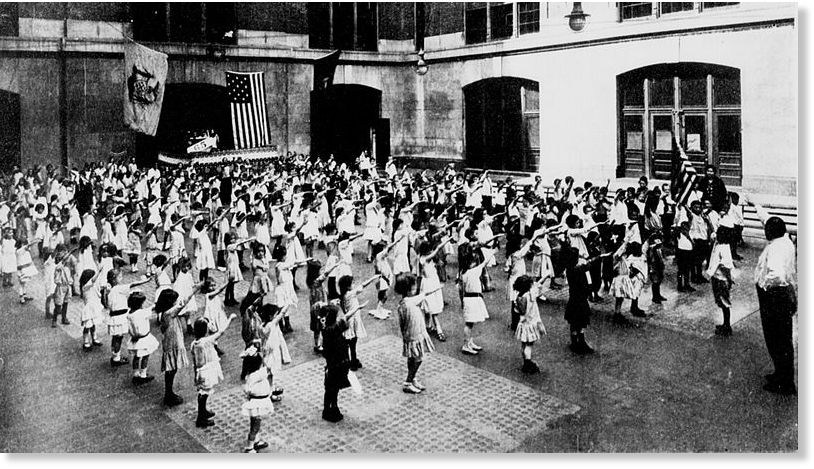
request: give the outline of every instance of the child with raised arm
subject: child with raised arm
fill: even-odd
[[[18,275],[19,289],[19,299],[21,304],[33,299],[28,294],[26,289],[27,285],[38,273],[31,256],[30,247],[38,243],[37,239],[26,244],[23,240],[17,240],[16,261]]]
[[[218,288],[213,278],[209,277],[204,281],[200,292],[204,294],[205,300],[203,318],[207,320],[209,329],[214,334],[223,331],[228,325],[228,318],[225,312],[225,306],[224,301],[221,295],[227,288],[229,283],[225,283]],[[214,340],[213,346],[219,357],[224,353],[218,346],[217,340]]]
[[[466,269],[461,275],[461,286],[463,297],[463,305],[464,333],[465,339],[461,350],[464,354],[473,355],[477,355],[482,348],[473,341],[473,331],[476,324],[485,321],[489,316],[486,306],[483,299],[483,286],[481,281],[481,277],[485,268],[494,259],[486,258],[479,262],[479,258],[475,256],[471,256]]]
[[[347,315],[343,314],[339,307],[330,304],[321,308],[319,315],[324,347],[323,356],[326,360],[324,386],[324,404],[322,414],[322,419],[335,423],[342,420],[343,416],[338,407],[338,394],[340,390],[351,386],[347,375],[350,370],[349,347],[345,334],[348,328],[348,320],[358,314],[359,308],[350,311]]]
[[[136,291],[131,293],[128,299],[128,305],[129,311],[128,317],[130,341],[128,348],[132,356],[132,362],[133,376],[132,381],[134,385],[139,385],[152,381],[155,377],[147,375],[147,367],[149,356],[157,349],[159,344],[155,337],[150,332],[150,320],[153,314],[152,310],[143,307],[146,300],[145,296],[141,291]]]
[[[373,244],[374,268],[374,273],[380,275],[377,285],[377,306],[375,310],[370,310],[370,314],[378,319],[388,319],[390,311],[383,307],[387,299],[387,293],[393,281],[393,275],[388,256],[390,252],[396,244],[396,241],[386,246],[383,241]]]
[[[710,279],[715,302],[722,311],[723,322],[715,327],[715,334],[721,336],[729,336],[733,333],[730,321],[730,313],[731,307],[730,292],[733,282],[733,272],[735,268],[730,247],[734,234],[734,229],[730,221],[726,220],[719,227],[716,234],[716,240],[710,256],[706,273]]]
[[[236,318],[236,314],[231,314],[220,326],[219,330],[209,334],[211,330],[209,321],[205,318],[200,318],[196,320],[193,327],[195,336],[195,340],[191,343],[191,349],[194,372],[194,378],[197,391],[197,401],[198,407],[197,412],[196,427],[205,428],[214,425],[211,419],[215,414],[206,408],[208,398],[216,384],[223,380],[223,375],[216,343],[219,337],[225,332],[232,320]]]
[[[241,413],[250,419],[250,427],[246,446],[244,448],[244,453],[254,453],[267,447],[269,443],[257,438],[260,431],[263,417],[274,412],[274,406],[270,399],[271,389],[268,371],[265,367],[261,356],[256,345],[251,345],[241,353],[242,367],[241,378],[244,382],[244,392],[247,400],[241,405]]]
[[[161,292],[157,300],[154,308],[161,324],[162,338],[162,362],[161,369],[164,374],[165,391],[163,400],[164,406],[175,406],[183,403],[183,399],[173,392],[174,379],[178,370],[189,365],[187,353],[184,343],[183,321],[182,317],[185,313],[185,306],[201,286],[196,284],[191,295],[181,298],[175,290],[166,289]]]
[[[394,289],[402,298],[398,306],[398,318],[403,341],[403,349],[402,354],[407,360],[408,373],[405,381],[402,386],[403,392],[413,394],[418,394],[427,388],[415,377],[425,355],[432,353],[435,349],[431,339],[427,331],[427,327],[421,305],[427,301],[428,296],[440,291],[442,287],[439,283],[434,289],[427,289],[424,293],[416,294],[416,276],[407,273],[399,275],[396,279]],[[423,282],[421,288],[425,288]]]
[[[444,307],[444,301],[441,282],[438,276],[438,271],[435,264],[435,258],[438,254],[452,239],[446,238],[433,248],[430,241],[423,241],[419,248],[419,273],[421,277],[420,288],[421,295],[423,298],[424,311],[429,315],[430,329],[435,331],[437,338],[443,342],[447,340],[440,321],[440,315],[443,311]]]
[[[352,275],[345,275],[339,279],[339,289],[341,297],[340,305],[348,317],[348,327],[344,334],[348,342],[350,353],[350,369],[355,371],[362,367],[361,363],[358,359],[356,351],[356,347],[358,339],[362,339],[368,336],[360,314],[356,314],[351,317],[348,313],[359,308],[358,294],[362,292],[365,288],[379,278],[379,275],[374,275],[357,287],[352,287],[353,279]]]
[[[128,359],[121,356],[121,348],[124,336],[128,331],[128,319],[127,314],[129,310],[128,302],[132,288],[148,283],[149,279],[145,278],[135,282],[129,283],[123,283],[121,270],[117,268],[107,271],[107,291],[106,295],[109,312],[110,317],[108,321],[108,333],[111,337],[111,349],[112,355],[110,359],[110,364],[115,367],[129,363]]]
[[[636,317],[645,317],[646,313],[638,307],[638,299],[642,291],[648,272],[647,264],[642,252],[642,245],[636,242],[624,242],[613,256],[617,264],[617,274],[611,283],[611,292],[615,298],[615,303],[613,319],[616,323],[627,324],[627,320],[621,313],[621,306],[625,299],[631,299],[630,314]]]
[[[521,344],[523,363],[522,372],[528,374],[539,373],[539,367],[532,360],[532,348],[534,344],[546,331],[541,319],[537,304],[536,295],[532,292],[533,280],[528,275],[522,275],[516,279],[512,285],[517,294],[512,304],[512,314],[518,318],[515,333],[515,337]]]
[[[102,342],[97,339],[96,334],[96,328],[97,324],[101,326],[102,316],[104,309],[101,299],[101,275],[103,271],[95,271],[91,269],[86,269],[80,274],[79,287],[81,296],[84,304],[80,315],[80,319],[83,330],[83,350],[90,351],[93,346],[101,346]],[[105,270],[104,275],[108,275]]]

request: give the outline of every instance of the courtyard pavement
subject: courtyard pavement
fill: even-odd
[[[798,449],[798,400],[762,391],[763,375],[773,370],[763,340],[751,274],[759,249],[743,250],[742,275],[733,289],[733,337],[721,338],[711,334],[721,314],[713,302],[709,285],[699,285],[696,293],[680,295],[674,291],[675,269],[670,261],[662,294],[669,299],[662,305],[649,305],[649,287],[641,304],[652,316],[635,322],[635,327],[621,327],[611,322],[612,298],[596,305],[587,336],[599,353],[586,357],[574,356],[568,349],[568,328],[562,317],[568,289],[549,294],[549,302],[539,304],[548,335],[534,346],[534,357],[543,372],[528,376],[521,373],[520,347],[509,330],[509,306],[505,296],[505,273],[493,269],[497,290],[485,295],[491,318],[476,328],[476,339],[485,349],[477,357],[461,355],[462,317],[454,281],[448,281],[443,291],[448,304],[441,317],[448,337],[423,364],[418,375],[429,389],[420,395],[405,395],[400,386],[406,373],[396,317],[380,321],[364,314],[369,337],[360,342],[362,396],[348,389],[341,392],[339,402],[346,420],[334,425],[321,420],[323,360],[312,352],[312,335],[308,329],[307,292],[299,292],[300,307],[291,319],[295,332],[286,336],[293,360],[274,380],[286,390],[274,414],[264,419],[262,435],[271,443],[266,452],[672,452],[790,452]],[[42,280],[30,285],[36,300],[20,306],[15,288],[0,291],[0,452],[239,452],[248,431],[248,419],[241,415],[240,355],[243,345],[237,323],[219,341],[226,354],[222,360],[225,378],[210,399],[216,425],[204,430],[194,427],[195,393],[191,368],[180,371],[175,386],[187,402],[175,408],[163,407],[159,350],[150,361],[149,372],[158,379],[140,387],[132,386],[129,366],[113,369],[109,365],[109,337],[102,331],[103,346],[89,353],[82,350],[78,316],[82,303],[75,297],[69,310],[70,325],[52,329],[43,312]],[[362,241],[356,243],[354,274],[361,280],[372,274],[372,266],[364,262]],[[376,302],[371,288],[362,295],[361,301]],[[248,281],[237,287],[237,297],[243,297]],[[395,310],[396,300],[392,294],[387,307]],[[452,258],[449,273],[457,268]],[[124,281],[138,277],[127,273]],[[302,286],[305,272],[298,272]]]

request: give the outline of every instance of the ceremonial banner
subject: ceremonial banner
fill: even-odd
[[[127,126],[135,131],[148,135],[154,136],[158,127],[163,99],[168,66],[167,55],[150,49],[135,43],[128,43],[125,47],[125,66],[124,121]]]
[[[314,61],[314,79],[313,90],[324,90],[332,86],[336,67],[341,53],[340,49],[329,54]]]
[[[236,72],[226,71],[226,78],[227,87],[230,104],[234,145],[236,149],[256,148],[269,145],[266,105],[265,99],[264,72]]]

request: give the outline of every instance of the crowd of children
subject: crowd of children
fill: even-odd
[[[487,172],[470,176],[449,166],[432,174],[399,168],[390,160],[380,177],[365,154],[354,164],[294,155],[276,160],[142,169],[131,162],[101,162],[61,176],[52,168],[35,168],[5,176],[0,204],[0,270],[6,287],[17,273],[20,303],[31,300],[25,285],[39,275],[30,251],[35,245],[43,267],[47,317],[67,325],[72,293],[81,297],[82,346],[88,351],[101,344],[96,333],[105,323],[111,339],[111,366],[129,363],[121,348],[128,334],[134,385],[148,384],[147,360],[160,346],[165,388],[164,405],[173,406],[184,401],[173,390],[175,374],[190,365],[185,337],[193,338],[190,349],[198,400],[197,426],[213,425],[206,400],[222,377],[218,339],[238,316],[246,349],[241,355],[247,400],[242,410],[251,419],[246,451],[255,451],[268,445],[258,438],[261,418],[271,412],[284,391],[272,383],[281,366],[291,362],[285,335],[293,331],[289,318],[300,309],[298,273],[305,270],[314,352],[326,358],[324,419],[334,422],[343,419],[337,403],[338,391],[350,385],[348,374],[363,367],[357,352],[358,342],[367,336],[359,297],[369,284],[377,284],[377,305],[368,313],[379,320],[390,317],[385,307],[391,286],[399,298],[396,307],[408,370],[403,392],[417,394],[427,389],[416,377],[422,359],[434,350],[433,338],[446,342],[446,331],[456,316],[463,332],[462,353],[476,356],[484,350],[476,341],[476,326],[490,317],[483,296],[492,291],[496,257],[504,236],[510,328],[520,345],[523,373],[537,373],[540,367],[532,360],[532,346],[547,333],[537,303],[567,282],[570,296],[564,310],[574,354],[593,353],[585,337],[591,314],[590,303],[600,301],[602,291],[615,298],[613,321],[630,325],[620,308],[629,299],[631,316],[648,315],[638,304],[649,282],[653,303],[662,303],[666,250],[676,253],[678,293],[710,280],[715,301],[724,314],[715,334],[730,335],[730,294],[744,218],[734,192],[717,209],[700,196],[676,205],[667,187],[650,187],[645,177],[636,186],[610,192],[609,187],[558,179],[550,190],[537,183],[523,187],[508,178],[496,187]],[[374,264],[375,275],[359,284],[353,277],[354,239],[364,238],[367,261]],[[442,287],[453,279],[458,286],[462,316],[451,314]],[[234,290],[249,271],[248,294],[239,303]],[[156,296],[148,300],[138,286],[154,281]],[[142,279],[125,284],[123,270],[146,273]],[[457,254],[458,273],[452,278],[445,267]],[[151,334],[151,320],[160,326],[160,340]],[[214,271],[223,272],[221,286],[214,281]]]

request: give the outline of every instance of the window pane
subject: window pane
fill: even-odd
[[[719,115],[717,118],[717,129],[718,151],[721,153],[741,153],[741,136],[740,115]]]
[[[624,106],[639,107],[644,107],[644,95],[643,80],[636,80],[634,81],[630,81],[625,84],[623,90],[623,100]]]
[[[539,116],[532,114],[530,115],[526,115],[524,119],[525,123],[525,149],[539,149],[540,145],[539,132]]]
[[[707,80],[704,78],[682,79],[681,80],[681,102],[682,106],[707,106]]]
[[[333,47],[338,49],[353,50],[354,40],[354,4],[345,2],[343,3],[332,3],[333,13]]]
[[[740,82],[739,77],[737,78],[713,77],[713,87],[714,101],[715,105],[738,105],[741,103],[740,94]]]
[[[133,19],[133,34],[135,40],[152,41],[167,41],[166,3],[144,3],[132,3],[131,8]]]
[[[369,2],[359,2],[357,5],[357,17],[356,21],[357,35],[357,50],[372,51],[377,51],[376,8],[375,3]]]
[[[518,2],[518,18],[519,34],[524,34],[538,32],[539,30],[540,6],[540,2]]]
[[[539,111],[539,91],[537,87],[532,88],[530,87],[522,87],[521,89],[524,94],[524,101],[523,99],[524,107],[523,112],[535,111]]]
[[[672,116],[653,116],[653,123],[655,138],[655,149],[661,151],[672,151],[673,135],[673,123]]]
[[[309,47],[313,49],[330,49],[330,4],[326,2],[311,2],[307,4],[308,29],[309,33]]]
[[[706,9],[722,7],[737,5],[740,3],[738,2],[703,2],[703,9]]]
[[[465,15],[466,43],[469,44],[482,43],[486,41],[486,37],[487,9],[485,7],[479,8],[468,9]]]
[[[652,16],[652,2],[621,2],[620,6],[622,14],[622,20]]]
[[[694,9],[694,2],[660,2],[660,10],[661,14],[667,14],[685,11],[690,11]]]
[[[513,33],[513,6],[511,3],[507,4],[493,4],[490,5],[491,25],[491,39],[499,39],[511,37]]]
[[[643,132],[642,125],[643,121],[641,115],[626,115],[624,118],[624,128],[626,140],[625,147],[628,150],[634,150],[639,151],[643,150]]]
[[[661,78],[659,79],[655,79],[651,81],[650,94],[650,104],[653,106],[668,106],[672,107],[674,104],[674,83],[673,78]]]
[[[0,4],[0,36],[17,36],[18,34],[19,15],[18,10],[18,4],[15,2],[4,2]]]
[[[206,3],[206,32],[207,42],[229,44],[235,44],[237,35],[235,29],[235,3]]]
[[[699,115],[687,115],[684,120],[686,140],[686,151],[691,152],[706,152],[706,120],[705,116]]]
[[[175,42],[203,42],[202,17],[202,5],[199,3],[170,3],[170,41]]]

